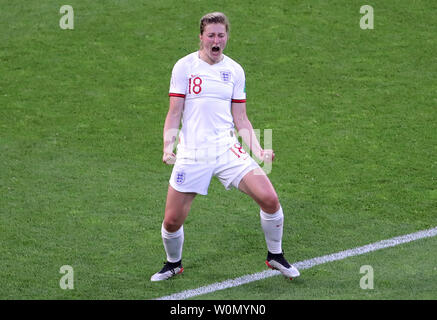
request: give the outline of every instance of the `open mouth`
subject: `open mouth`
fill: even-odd
[[[216,53],[220,51],[220,48],[217,46],[213,46],[212,49],[212,51]]]

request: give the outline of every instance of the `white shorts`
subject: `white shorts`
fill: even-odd
[[[227,151],[218,157],[214,161],[176,160],[169,182],[174,189],[180,192],[184,192],[197,193],[203,195],[207,195],[210,183],[213,176],[217,177],[227,190],[233,187],[238,188],[240,182],[245,175],[254,169],[261,168],[256,161],[237,143]]]

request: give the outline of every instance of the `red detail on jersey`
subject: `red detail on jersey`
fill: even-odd
[[[230,148],[231,151],[239,158],[240,158],[240,155],[232,148]]]
[[[231,99],[232,103],[246,103],[246,99],[232,99],[232,101]]]
[[[171,93],[169,93],[169,96],[172,97],[178,97],[185,98],[185,94]]]
[[[193,83],[193,85],[192,90],[194,94],[198,94],[200,93],[202,89],[201,85],[202,83],[202,79],[199,77],[195,77],[191,82],[191,77],[189,80],[189,85],[190,89],[189,91],[191,94],[191,83]]]
[[[246,152],[243,148],[243,146],[239,143],[237,143],[232,147],[229,149],[239,158],[241,157],[240,154],[246,154]],[[234,148],[238,150],[239,152],[238,154],[236,150],[234,150]],[[246,158],[242,159],[245,160],[246,160]]]

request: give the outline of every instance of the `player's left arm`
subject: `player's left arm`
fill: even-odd
[[[273,150],[269,149],[264,150],[261,146],[256,136],[251,123],[247,116],[246,109],[246,102],[232,102],[231,108],[234,122],[236,128],[239,134],[244,142],[251,150],[254,155],[261,160],[267,162],[272,162],[275,156]]]

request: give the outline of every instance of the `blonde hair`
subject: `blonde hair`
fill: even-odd
[[[220,12],[212,12],[214,13],[209,13],[203,16],[200,21],[200,34],[204,34],[203,33],[207,24],[217,23],[224,24],[226,28],[226,31],[229,35],[230,26],[229,21],[225,14],[224,14]]]

